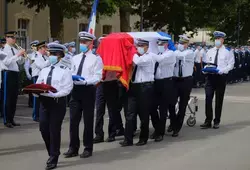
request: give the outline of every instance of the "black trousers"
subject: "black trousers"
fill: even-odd
[[[34,99],[32,94],[31,93],[29,94],[28,105],[29,107],[33,107],[33,101]],[[28,84],[33,84],[34,83],[32,78],[32,80],[30,80],[26,79],[28,80]],[[30,67],[29,72],[31,76],[32,74],[32,70]]]
[[[123,130],[122,120],[121,115],[122,106],[119,100],[119,86],[117,81],[116,80],[114,81],[104,82],[98,85],[96,93],[96,117],[95,132],[97,136],[99,136],[103,137],[104,135],[103,127],[104,121],[103,116],[104,118],[105,112],[105,105],[107,104],[108,111],[109,117],[109,124],[108,129],[109,137],[115,137],[116,135],[116,130]]]
[[[2,71],[2,111],[4,120],[4,124],[8,123],[12,123],[14,120],[14,116],[15,116],[17,100],[18,96],[19,86],[19,72],[11,71]]]
[[[194,80],[194,84],[197,85],[197,83],[201,83],[202,82],[201,73],[201,63],[195,63],[195,67],[196,69],[194,73],[194,77],[195,75]]]
[[[65,97],[57,98],[52,98],[48,97],[40,96],[40,120],[39,122],[41,134],[46,146],[48,153],[49,156],[53,156],[57,157],[60,155],[61,135],[61,128],[66,112],[66,99]]]
[[[172,78],[165,78],[167,79],[155,80],[154,85],[154,98],[153,105],[151,113],[150,112],[152,124],[155,130],[155,134],[157,135],[161,135],[161,136],[165,135],[166,123],[167,116],[169,108],[170,103],[171,105],[171,100],[173,100],[173,82]],[[158,109],[159,107],[159,111],[158,113]]]
[[[174,103],[177,103],[179,98],[179,106],[178,110],[179,110],[177,114],[173,114],[171,115],[172,121],[172,127],[174,131],[178,132],[181,130],[183,123],[186,111],[186,108],[188,104],[189,98],[190,100],[190,95],[192,88],[193,82],[193,78],[191,77],[186,77],[184,78],[174,78]],[[173,109],[173,106],[170,108]]]
[[[85,147],[84,151],[85,150],[92,152],[93,150],[93,134],[94,114],[96,90],[96,87],[92,85],[86,86],[78,85],[74,85],[70,102],[70,143],[69,147],[74,151],[78,152],[78,151],[80,147],[79,130],[79,125],[82,117],[83,115],[84,125],[83,142]]]
[[[39,110],[40,106],[40,102],[39,98],[34,96],[33,99],[33,112],[32,116],[33,120],[39,119],[39,114],[40,108]],[[32,77],[33,83],[35,84],[38,78],[38,76],[34,76],[36,77]]]
[[[215,116],[214,123],[220,123],[221,115],[223,104],[224,95],[226,86],[227,75],[219,75],[213,74],[215,75],[207,75],[206,80],[205,88],[206,98],[205,106],[206,118],[205,122],[211,123],[213,119],[213,110],[212,103],[214,95],[215,92]]]
[[[128,92],[128,99],[127,104],[125,110],[126,123],[125,126],[125,138],[129,143],[133,143],[133,133],[135,128],[134,126],[135,124],[136,114],[137,112],[141,121],[141,130],[140,134],[139,139],[143,141],[147,141],[149,136],[149,115],[151,110],[154,90],[153,82],[148,82],[146,83],[135,83],[130,85],[130,88]]]

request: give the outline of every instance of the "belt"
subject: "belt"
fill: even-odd
[[[136,86],[134,85],[138,86],[142,86],[153,85],[154,83],[154,81],[150,81],[152,82],[148,82],[136,83],[132,83],[132,87],[133,85]]]
[[[192,79],[192,76],[187,76],[189,77],[173,77],[173,80],[177,81],[181,81],[189,79]]]

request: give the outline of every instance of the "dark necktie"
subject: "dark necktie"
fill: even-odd
[[[182,67],[181,60],[179,60],[179,77],[182,77],[183,75],[182,71]]]
[[[45,62],[47,60],[45,58],[42,54],[42,56]]]
[[[78,76],[81,76],[82,72],[83,66],[86,56],[84,53],[80,63],[77,73]]]
[[[15,53],[12,47],[11,50],[14,57]]]
[[[134,82],[135,80],[135,78],[137,70],[137,65],[135,65],[132,76],[131,81]]]
[[[218,48],[215,56],[214,64],[217,66],[218,62],[218,54],[219,50]]]
[[[51,69],[48,75],[47,79],[46,84],[51,85],[52,78],[53,70],[55,67],[53,66],[51,66]]]
[[[155,64],[154,75],[156,75],[157,70],[159,66],[159,62],[156,62]],[[158,55],[162,55],[162,53],[158,53]]]

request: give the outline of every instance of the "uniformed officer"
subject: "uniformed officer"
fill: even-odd
[[[186,107],[187,107],[190,96],[191,91],[192,89],[193,81],[192,74],[193,76],[194,56],[194,52],[190,50],[186,49],[189,43],[189,38],[185,35],[180,35],[179,43],[177,52],[175,50],[176,56],[176,64],[174,70],[174,94],[174,103],[176,104],[179,97],[179,105],[178,112],[175,114],[169,115],[172,120],[173,137],[177,137],[182,127],[186,111]]]
[[[68,49],[68,53],[72,58],[75,54],[76,50],[75,46],[75,42],[71,42],[69,44],[68,42],[68,47],[67,47]]]
[[[195,68],[194,79],[194,83],[195,87],[200,87],[201,83],[201,73],[202,61],[203,53],[199,52],[201,51],[201,46],[199,45],[197,45],[196,49],[194,53],[195,53]]]
[[[171,102],[173,95],[172,96],[173,86],[173,80],[172,80],[174,68],[176,61],[175,53],[172,51],[168,49],[168,40],[171,40],[166,38],[167,39],[159,39],[158,42],[158,46],[159,54],[153,58],[157,61],[155,66],[155,70],[154,75],[155,73],[154,92],[154,102],[151,114],[151,118],[154,129],[155,127],[155,132],[151,135],[151,139],[155,139],[156,142],[162,141],[165,134],[166,124],[166,120],[168,112],[169,106]],[[158,107],[159,109],[159,114],[158,111]]]
[[[130,88],[128,92],[128,103],[125,109],[126,110],[125,117],[126,117],[125,134],[124,133],[125,138],[124,141],[119,142],[121,146],[129,146],[133,145],[134,120],[137,112],[141,121],[141,130],[139,140],[139,142],[135,145],[139,146],[146,145],[149,137],[149,115],[151,111],[154,87],[154,72],[155,62],[154,58],[155,54],[148,52],[149,46],[149,41],[142,39],[138,39],[137,46],[138,54],[135,54],[133,58],[133,62],[135,66],[131,80]]]
[[[18,64],[23,64],[24,62],[24,58],[25,50],[21,49],[23,50],[18,51],[14,46],[16,42],[16,38],[17,32],[13,31],[11,31],[5,33],[6,38],[6,42],[7,42],[3,51],[4,52],[8,55],[3,61],[3,64],[9,69],[4,71],[3,72],[3,102],[3,108],[4,122],[5,126],[9,128],[13,128],[13,126],[20,126],[20,124],[15,122],[14,119],[15,114],[18,95],[19,89],[19,69]]]
[[[5,38],[1,38],[0,41],[0,51],[2,51],[3,50],[6,43],[6,39]]]
[[[50,92],[41,94],[39,98],[41,103],[40,112],[40,128],[41,134],[46,146],[48,152],[49,158],[47,162],[46,170],[57,168],[58,158],[60,154],[61,130],[61,126],[63,122],[64,117],[66,113],[66,96],[69,94],[73,87],[73,83],[72,76],[71,72],[67,69],[58,64],[60,60],[64,57],[64,52],[65,48],[64,45],[53,43],[48,44],[48,49],[50,53],[49,60],[51,66],[42,69],[37,80],[36,84],[46,84],[50,85],[58,91],[55,93]],[[37,46],[40,48],[39,57],[42,57],[41,49],[46,47]]]
[[[218,130],[221,119],[221,114],[223,103],[224,94],[226,86],[227,75],[229,71],[233,69],[234,65],[234,56],[227,50],[223,44],[225,39],[226,35],[225,33],[219,31],[215,31],[213,34],[215,38],[215,47],[211,49],[207,52],[206,59],[206,60],[208,64],[217,66],[218,72],[218,74],[208,74],[207,73],[205,90],[206,96],[205,108],[206,116],[205,122],[200,126],[205,129],[210,128],[211,128],[211,123],[213,119],[213,110],[212,106],[214,94],[214,92],[216,97],[215,102],[215,115],[214,124],[213,128]]]
[[[83,142],[85,147],[83,153],[79,156],[82,158],[86,158],[92,156],[93,148],[93,134],[94,114],[96,91],[96,84],[100,82],[102,77],[103,64],[100,56],[97,56],[92,53],[92,47],[95,36],[89,33],[85,32],[79,32],[80,45],[80,49],[81,53],[76,55],[72,58],[72,71],[73,75],[83,76],[84,80],[74,82],[74,87],[72,92],[72,96],[70,102],[70,143],[68,152],[64,154],[66,158],[77,156],[80,147],[79,130],[79,124],[83,115],[84,127]]]
[[[46,41],[39,42],[36,46],[37,49],[36,56],[33,63],[32,64],[31,69],[32,67],[32,78],[34,84],[36,82],[39,75],[40,71],[46,67],[50,66],[50,62],[47,55],[47,46]],[[34,96],[33,103],[34,103],[33,110],[33,114],[32,116],[34,121],[39,121],[39,110],[40,103],[39,98],[35,97]]]
[[[34,82],[32,80],[32,70],[31,66],[34,60],[36,53],[37,50],[36,49],[34,46],[40,42],[37,40],[36,40],[30,43],[31,50],[30,53],[26,54],[30,57],[26,59],[25,62],[24,67],[27,79],[28,79],[28,84],[33,84]],[[33,95],[31,94],[29,94],[28,105],[31,108],[33,108]]]

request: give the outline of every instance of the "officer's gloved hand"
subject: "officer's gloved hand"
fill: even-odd
[[[37,94],[33,93],[31,94],[35,97],[39,97],[39,95]]]
[[[27,79],[31,80],[32,78],[33,77],[29,74],[27,74]]]
[[[222,71],[217,69],[218,71],[219,76],[220,75],[224,74]]]
[[[74,81],[74,84],[77,85],[87,85],[87,84],[86,80],[77,79],[80,81]]]
[[[56,93],[54,93],[50,91],[48,91],[48,95],[51,97],[56,97]]]

